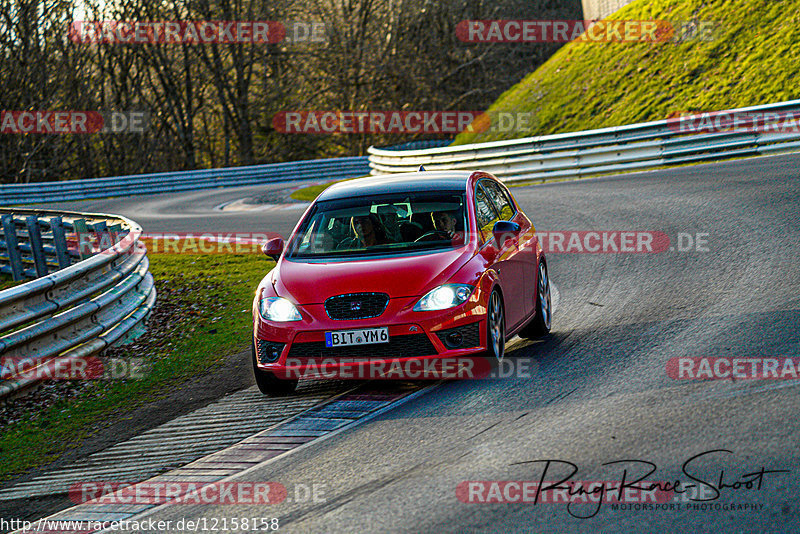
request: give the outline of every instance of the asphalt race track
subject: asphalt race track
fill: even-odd
[[[800,155],[787,155],[513,189],[513,193],[541,231],[659,231],[668,235],[675,250],[652,254],[549,254],[549,271],[562,296],[551,336],[543,342],[517,344],[505,357],[533,371],[503,379],[448,382],[350,430],[302,447],[241,474],[239,481],[277,481],[289,488],[297,484],[324,486],[324,498],[315,503],[264,505],[164,506],[147,513],[157,519],[279,517],[280,532],[649,531],[708,532],[732,531],[783,532],[800,530],[800,402],[796,380],[674,380],[666,371],[671,357],[800,357]],[[259,232],[276,231],[286,236],[302,212],[300,208],[226,212],[212,207],[266,189],[250,187],[169,195],[64,203],[58,207],[123,214],[141,223],[146,232],[179,231]],[[459,500],[456,489],[464,481],[558,481],[570,474],[566,462],[577,467],[571,481],[620,481],[625,469],[628,482],[647,473],[645,461],[657,467],[645,480],[696,482],[698,494],[677,495],[657,509],[651,501],[623,510],[606,503],[470,503]],[[702,250],[679,251],[678,234],[708,234]],[[475,495],[486,497],[492,484],[477,487]]]

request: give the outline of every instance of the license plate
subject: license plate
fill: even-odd
[[[379,328],[374,328],[355,330],[330,331],[325,333],[326,343],[326,347],[349,346],[386,343],[389,343],[388,327],[381,327]]]

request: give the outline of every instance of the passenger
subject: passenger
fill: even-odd
[[[341,243],[338,248],[343,249],[368,247],[385,244],[389,242],[381,225],[374,215],[370,214],[362,216],[355,216],[351,218],[351,228],[356,237],[346,239]]]

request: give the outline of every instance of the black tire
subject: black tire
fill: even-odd
[[[487,338],[487,356],[496,358],[499,362],[504,356],[505,344],[505,318],[503,301],[499,290],[495,289],[490,295],[487,312],[487,330],[486,334]]]
[[[285,379],[278,378],[272,372],[261,370],[257,365],[255,346],[254,343],[251,347],[253,371],[256,383],[261,393],[273,397],[277,397],[290,395],[295,392],[298,382],[297,380]]]
[[[541,260],[537,277],[537,284],[535,304],[535,315],[519,334],[523,338],[533,339],[545,336],[550,332],[552,319],[552,308],[549,276],[545,262]]]

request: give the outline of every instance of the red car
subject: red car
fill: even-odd
[[[264,244],[264,253],[276,259],[278,265],[259,283],[253,306],[253,367],[258,388],[267,395],[289,395],[305,371],[323,365],[330,378],[376,378],[367,371],[386,368],[378,364],[399,364],[414,379],[410,364],[487,355],[501,360],[506,339],[515,334],[534,338],[548,333],[551,325],[550,287],[545,257],[530,219],[522,212],[505,185],[486,172],[419,172],[399,175],[372,177],[338,183],[324,191],[306,211],[286,244],[278,237]]]

